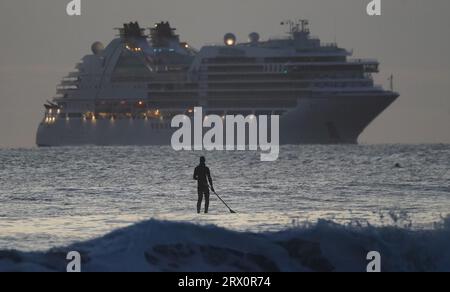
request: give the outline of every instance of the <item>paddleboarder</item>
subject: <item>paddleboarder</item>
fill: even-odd
[[[199,215],[201,212],[201,207],[204,196],[205,199],[205,214],[207,214],[209,210],[210,190],[214,192],[213,182],[211,177],[210,170],[206,165],[206,159],[202,156],[200,159],[200,164],[195,168],[194,175],[194,180],[197,180],[198,184],[198,196],[197,211]]]

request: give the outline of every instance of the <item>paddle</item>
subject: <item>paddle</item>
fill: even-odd
[[[224,200],[213,190],[212,190],[214,194],[218,197],[225,206],[229,209],[230,213],[235,214],[236,214],[236,212],[230,208]]]

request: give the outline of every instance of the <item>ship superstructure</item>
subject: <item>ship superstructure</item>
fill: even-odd
[[[323,44],[320,40],[311,37],[307,20],[282,23],[289,27],[289,35],[284,38],[261,40],[258,33],[251,33],[247,42],[240,44],[232,33],[226,34],[222,45],[207,45],[197,51],[186,42],[182,42],[168,22],[158,23],[147,32],[136,23],[128,23],[118,30],[120,35],[105,48],[99,41],[92,45],[92,54],[85,56],[73,72],[63,79],[57,90],[57,96],[45,106],[45,117],[38,129],[37,142],[39,146],[88,145],[169,145],[174,129],[170,127],[171,118],[179,114],[193,115],[194,107],[202,106],[205,114],[230,115],[280,115],[280,140],[282,144],[325,143],[357,143],[358,137],[367,126],[398,97],[397,93],[375,85],[371,75],[379,71],[378,60],[351,59],[352,53],[334,44]]]

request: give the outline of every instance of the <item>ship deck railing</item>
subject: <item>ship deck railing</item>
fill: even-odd
[[[366,64],[379,64],[379,63],[377,59],[363,58],[351,58],[346,61],[349,63]]]
[[[282,93],[301,92],[305,92],[321,90],[338,91],[350,91],[373,90],[378,91],[384,89],[381,87],[368,86],[364,87],[358,86],[359,87],[345,86],[328,86],[324,87],[313,86],[301,87],[277,88],[269,88],[259,89],[255,88],[251,89],[212,89],[210,88],[205,91],[211,93],[250,93],[259,92],[264,93],[271,92],[269,93],[278,92]],[[150,93],[155,95],[162,94],[180,94],[188,91],[163,91],[151,90]]]
[[[375,59],[350,59],[343,62],[344,61],[316,62],[296,62],[266,63],[262,62],[234,63],[225,63],[227,64],[220,63],[213,63],[203,64],[200,66],[207,67],[237,67],[241,66],[250,67],[273,66],[288,66],[286,67],[296,66],[340,66],[360,64],[378,64],[378,61]]]

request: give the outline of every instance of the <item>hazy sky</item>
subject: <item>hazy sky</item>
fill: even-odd
[[[43,113],[43,102],[55,95],[55,87],[62,77],[74,68],[76,62],[89,53],[91,44],[98,40],[107,43],[115,36],[114,28],[127,21],[138,21],[146,28],[158,21],[168,20],[177,28],[182,39],[197,47],[205,43],[220,42],[226,32],[234,32],[241,40],[245,40],[249,32],[256,31],[264,38],[283,34],[284,30],[279,24],[282,20],[293,18],[306,18],[310,20],[312,33],[325,41],[337,41],[340,46],[354,50],[356,57],[378,58],[381,62],[381,72],[376,79],[381,85],[388,86],[387,78],[392,72],[395,76],[395,89],[401,93],[400,99],[378,118],[361,136],[360,141],[366,143],[450,143],[450,37],[450,0],[382,0],[383,15],[379,17],[370,17],[365,14],[365,7],[369,0],[127,0],[82,0],[82,17],[68,17],[65,12],[65,7],[69,0],[0,0],[0,147],[34,147],[35,132]]]

